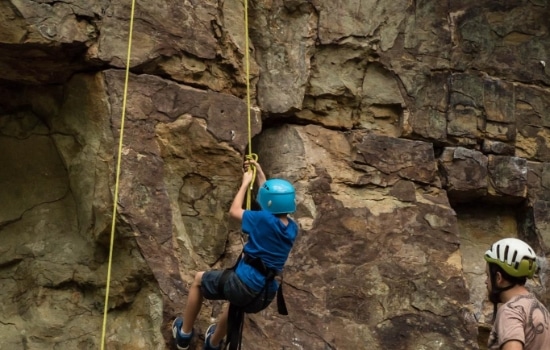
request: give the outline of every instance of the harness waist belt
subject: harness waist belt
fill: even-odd
[[[253,267],[258,271],[264,276],[265,276],[267,280],[271,280],[275,278],[276,276],[280,275],[276,270],[272,268],[268,268],[261,259],[261,258],[256,257],[252,257],[249,255],[245,253],[243,257],[243,261],[247,264]]]

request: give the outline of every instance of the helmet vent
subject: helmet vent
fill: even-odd
[[[508,260],[509,246],[506,246],[505,248],[504,255],[504,259],[502,260],[506,261]]]
[[[518,251],[516,250],[513,255],[512,261],[518,261],[516,260],[518,253]],[[517,262],[516,264],[516,269],[517,267]]]

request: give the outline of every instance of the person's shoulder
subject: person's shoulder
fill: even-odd
[[[262,210],[245,210],[245,211],[243,215],[247,215],[251,218],[257,220],[268,218],[269,218],[274,215],[266,211]]]
[[[529,313],[532,308],[534,304],[542,304],[534,295],[530,293],[531,294],[523,294],[517,295],[513,297],[508,301],[501,305],[498,310],[497,317],[499,314],[506,318],[512,315],[520,315],[524,316]]]
[[[545,314],[550,316],[550,312],[546,306],[542,301],[538,299],[536,295],[532,293],[530,293],[530,298],[533,305],[535,305],[535,307],[545,313]]]

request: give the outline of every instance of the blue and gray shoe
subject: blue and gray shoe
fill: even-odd
[[[215,331],[216,327],[216,324],[211,324],[208,328],[206,332],[203,350],[221,350],[223,341],[216,347],[212,346],[210,342],[210,340]]]
[[[178,316],[173,322],[172,327],[172,331],[175,342],[178,350],[188,350],[194,333],[192,330],[191,334],[185,334],[182,332],[183,318]]]

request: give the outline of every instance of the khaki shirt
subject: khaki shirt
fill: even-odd
[[[507,302],[499,306],[494,324],[491,331],[488,342],[488,348],[491,350],[499,350],[507,341],[516,340],[524,344],[524,350],[535,350],[550,349],[550,313],[542,303],[532,294],[515,296]]]

